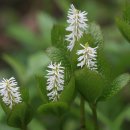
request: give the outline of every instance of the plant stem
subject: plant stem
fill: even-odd
[[[27,130],[27,128],[23,128],[20,130]]]
[[[85,102],[83,97],[81,95],[80,107],[81,121],[80,122],[81,124],[80,129],[82,130],[86,130],[85,119]]]
[[[25,126],[20,129],[22,130],[28,130],[27,126]]]
[[[96,104],[92,104],[91,107],[93,113],[93,117],[95,128],[95,130],[99,130],[98,122],[97,117],[97,109],[96,111],[97,107],[97,104],[95,103]]]
[[[59,130],[63,130],[63,117],[59,117]]]
[[[60,130],[63,130],[63,126],[61,122],[60,125]]]

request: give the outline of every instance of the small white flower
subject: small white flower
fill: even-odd
[[[82,68],[85,64],[89,69],[94,70],[98,69],[97,68],[97,63],[96,59],[97,55],[97,47],[93,48],[88,46],[85,46],[81,44],[80,44],[82,48],[83,46],[83,49],[82,50],[78,50],[77,53],[77,55],[80,55],[78,59],[79,64],[78,62],[77,66],[80,66]]]
[[[46,77],[47,79],[47,90],[50,92],[46,95],[49,97],[49,100],[57,101],[59,99],[60,93],[64,88],[64,67],[61,66],[61,63],[56,64],[55,62],[53,65],[51,61],[51,64],[47,67],[50,69],[46,71],[48,72]]]
[[[88,20],[86,16],[88,14],[84,11],[82,12],[76,9],[73,4],[72,4],[68,12],[68,18],[67,23],[70,25],[65,29],[71,33],[68,35],[66,35],[66,39],[69,43],[69,45],[67,47],[71,52],[74,46],[76,41],[77,41],[82,37],[83,33],[87,28],[88,27],[86,23]]]
[[[21,95],[19,91],[19,87],[17,87],[17,83],[14,77],[9,78],[11,79],[6,79],[2,78],[4,79],[0,82],[0,96],[1,96],[4,103],[9,106],[10,109],[12,109],[13,105],[17,104],[21,102],[22,102],[22,100]]]

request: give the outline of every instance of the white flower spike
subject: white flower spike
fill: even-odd
[[[46,77],[47,79],[47,90],[50,92],[46,95],[49,97],[49,100],[56,101],[58,100],[61,92],[64,88],[64,67],[61,66],[61,63],[56,64],[55,62],[53,65],[51,61],[51,65],[50,63],[48,67],[50,69],[46,71],[48,72]]]
[[[83,49],[82,50],[78,50],[77,53],[77,55],[80,55],[78,59],[79,64],[78,62],[77,66],[80,66],[82,68],[85,64],[89,69],[93,70],[96,70],[97,68],[97,63],[96,59],[97,55],[97,49],[98,47],[93,48],[86,45],[87,46],[85,46],[81,44],[80,44]]]
[[[68,35],[66,35],[66,41],[70,42],[69,43],[69,45],[67,47],[71,52],[75,44],[75,42],[79,40],[82,36],[84,32],[87,28],[88,27],[86,23],[88,20],[86,15],[88,14],[84,11],[82,12],[76,9],[73,4],[70,6],[70,8],[68,12],[68,16],[67,16],[68,18],[67,23],[70,25],[65,29],[71,33]]]
[[[22,100],[21,95],[19,91],[19,87],[17,87],[17,83],[14,77],[9,78],[11,79],[6,79],[2,78],[4,79],[0,82],[0,96],[1,96],[4,103],[8,106],[9,106],[9,107],[11,110],[14,105],[19,103],[23,101]]]

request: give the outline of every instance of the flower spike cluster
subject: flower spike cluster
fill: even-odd
[[[61,92],[64,88],[64,67],[61,66],[61,63],[54,63],[54,64],[51,62],[48,67],[50,69],[46,71],[48,72],[46,77],[47,79],[47,90],[50,92],[46,95],[49,97],[49,100],[56,101],[58,100]]]
[[[82,36],[84,32],[87,28],[88,27],[86,23],[88,20],[86,16],[88,14],[84,11],[82,12],[76,9],[73,4],[72,4],[68,12],[68,18],[67,23],[70,25],[65,29],[71,33],[68,35],[66,35],[66,41],[70,42],[69,43],[69,45],[67,47],[71,52],[75,44],[75,42],[79,40]]]
[[[19,91],[19,87],[17,87],[17,83],[14,77],[9,78],[11,79],[6,79],[2,78],[4,79],[0,82],[0,96],[1,96],[4,103],[8,106],[9,106],[9,107],[11,110],[14,105],[19,103],[23,101],[22,100],[21,95]]]
[[[78,56],[79,54],[78,62],[80,62],[76,65],[79,66],[82,68],[85,64],[89,69],[93,70],[96,70],[97,68],[97,63],[96,59],[97,55],[97,47],[93,48],[88,46],[83,46],[85,45],[80,44],[83,49],[82,50],[78,50],[77,53]]]

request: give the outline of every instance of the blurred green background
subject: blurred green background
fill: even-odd
[[[66,23],[68,8],[72,2],[78,9],[87,11],[89,21],[94,21],[100,25],[103,33],[105,44],[105,52],[107,59],[111,65],[114,71],[115,75],[125,72],[130,72],[130,45],[124,38],[118,29],[115,22],[115,18],[121,15],[122,9],[125,3],[125,0],[0,0],[0,79],[4,78],[2,77],[8,78],[14,75],[18,81],[20,86],[24,86],[28,88],[30,96],[30,101],[35,110],[41,103],[41,100],[37,88],[37,84],[35,80],[35,75],[38,74],[42,75],[43,71],[43,66],[47,65],[49,61],[45,54],[45,50],[51,45],[51,32],[52,26],[56,23]],[[122,92],[113,98],[106,102],[101,102],[98,107],[98,113],[99,123],[102,130],[130,130],[130,84],[124,88]],[[58,120],[54,117],[40,117],[34,110],[34,117],[32,121],[29,125],[29,130],[58,130]],[[68,115],[66,115],[64,123],[64,130],[78,130],[80,125],[79,102],[79,97],[77,96]],[[1,107],[0,108],[0,130],[18,130],[7,126],[6,121],[6,117]],[[86,123],[88,130],[93,130],[93,124],[91,110],[86,102],[86,115],[87,121]]]

